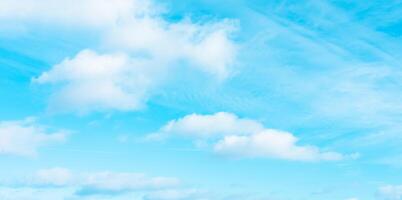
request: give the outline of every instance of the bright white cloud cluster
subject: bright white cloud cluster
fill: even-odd
[[[240,136],[234,135],[226,136],[214,146],[214,150],[219,153],[233,155],[248,157],[268,157],[291,160],[313,161],[326,160],[342,160],[344,155],[334,152],[321,152],[316,146],[301,146],[297,145],[298,139],[290,133],[278,130],[271,129],[267,129],[260,132],[255,133],[248,136]]]
[[[125,54],[116,54],[100,55],[93,51],[89,50],[83,50],[72,59],[68,58],[59,64],[54,66],[50,71],[44,73],[34,81],[41,83],[58,83],[62,84],[61,88],[54,94],[51,100],[50,108],[58,110],[71,110],[81,112],[87,112],[93,110],[113,109],[120,110],[133,110],[141,107],[146,96],[146,91],[152,84],[152,80],[147,77],[146,72],[142,64],[130,59]]]
[[[102,53],[96,50],[83,50],[73,57],[69,57],[35,79],[40,83],[57,85],[55,93],[52,97],[50,107],[55,110],[83,112],[110,110],[130,111],[140,109],[152,91],[154,85],[162,81],[164,74],[171,73],[178,63],[186,63],[185,65],[210,75],[221,81],[232,73],[230,67],[234,61],[236,53],[236,44],[229,38],[236,26],[234,22],[226,19],[199,23],[186,19],[176,22],[172,22],[164,19],[161,14],[162,9],[150,1],[124,0],[111,1],[103,0],[73,0],[41,1],[25,0],[18,2],[8,0],[0,2],[0,20],[13,20],[28,23],[40,23],[52,26],[71,26],[75,28],[95,30],[99,33],[99,45],[102,49]]]
[[[153,18],[148,17],[144,18],[137,18],[126,24],[115,26],[109,31],[106,32],[105,42],[110,46],[128,51],[133,53],[142,52],[158,60],[158,64],[171,63],[176,60],[186,60],[199,69],[216,77],[222,79],[228,76],[230,72],[229,65],[233,62],[236,51],[235,44],[230,40],[229,36],[235,26],[233,21],[227,20],[202,24],[195,23],[187,19],[183,21],[175,23],[170,23],[160,18]]]
[[[66,136],[66,132],[50,132],[46,130],[47,129],[36,124],[33,119],[26,119],[28,120],[16,121],[4,121],[0,122],[0,154],[5,154],[25,156],[32,156],[36,155],[38,148],[45,145],[64,141]]]
[[[232,156],[241,157],[259,157],[283,159],[290,160],[309,161],[332,160],[342,160],[345,156],[336,152],[332,152],[322,151],[317,147],[309,145],[297,145],[298,140],[293,134],[283,131],[265,128],[261,123],[248,119],[242,119],[231,113],[220,112],[212,115],[201,115],[195,114],[189,115],[177,120],[173,120],[169,122],[156,133],[148,136],[149,139],[161,139],[173,135],[180,135],[189,136],[197,139],[218,138],[213,148],[216,153]]]
[[[379,188],[378,195],[379,199],[384,200],[401,200],[402,198],[402,185],[388,185]]]

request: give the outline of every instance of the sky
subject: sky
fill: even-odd
[[[367,200],[402,200],[402,2],[396,0],[374,1],[324,0],[253,0],[183,0],[0,0],[0,199],[5,200]]]

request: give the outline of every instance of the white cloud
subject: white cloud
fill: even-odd
[[[38,77],[36,82],[50,84],[62,84],[55,92],[51,99],[50,107],[55,110],[83,112],[111,110],[128,111],[140,109],[152,92],[152,86],[162,81],[164,74],[171,73],[174,66],[185,61],[186,65],[205,73],[219,80],[223,80],[231,74],[237,48],[230,36],[236,26],[234,21],[226,19],[222,20],[208,21],[202,23],[192,22],[189,18],[174,23],[164,19],[161,14],[162,9],[150,1],[124,0],[113,1],[101,0],[68,1],[64,0],[38,2],[31,0],[23,0],[24,3],[5,0],[0,3],[0,19],[7,20],[17,20],[61,26],[72,25],[88,29],[96,28],[100,38],[99,44],[106,53],[99,53],[95,50],[83,50],[74,57],[66,59]]]
[[[240,136],[234,135],[226,136],[214,146],[214,151],[218,153],[243,157],[264,157],[291,160],[309,161],[330,160],[342,160],[344,155],[334,152],[323,152],[314,146],[300,146],[296,144],[298,139],[290,133],[282,131],[270,129],[265,130],[248,136]]]
[[[379,199],[386,200],[401,200],[402,198],[402,185],[388,185],[386,186],[380,187],[378,191],[378,195]]]
[[[32,156],[36,155],[38,147],[52,143],[64,141],[66,136],[66,132],[50,132],[46,130],[47,129],[36,124],[33,119],[26,119],[28,120],[16,121],[4,121],[0,122],[0,154],[8,154],[24,156]]]
[[[192,114],[176,120],[173,120],[169,122],[159,130],[159,132],[153,135],[150,135],[150,138],[162,138],[168,136],[172,134],[177,134],[190,137],[203,138],[207,138],[220,136],[227,135],[246,135],[260,131],[264,128],[261,124],[255,121],[248,119],[240,119],[235,114],[223,112],[219,112],[211,115],[206,115]]]
[[[56,110],[72,110],[80,112],[86,112],[94,110],[114,109],[119,110],[132,110],[139,109],[142,105],[145,98],[147,89],[152,85],[152,80],[148,78],[142,62],[136,62],[130,59],[124,54],[112,54],[100,55],[90,50],[83,50],[73,58],[67,58],[59,64],[54,66],[50,71],[44,73],[34,81],[42,84],[46,83],[61,84],[60,88],[56,91],[51,99],[50,108]]]
[[[290,133],[283,131],[265,128],[262,124],[256,121],[248,119],[242,119],[231,113],[220,112],[210,115],[202,115],[194,114],[188,115],[180,119],[171,121],[161,128],[157,133],[151,134],[146,138],[151,139],[162,139],[174,135],[186,136],[194,138],[198,140],[211,140],[215,142],[213,149],[216,153],[226,155],[238,157],[257,157],[304,161],[337,160],[341,160],[346,157],[355,158],[359,154],[354,154],[346,156],[336,152],[326,151],[321,151],[318,147],[310,145],[297,145],[298,138]]]
[[[233,63],[236,52],[236,47],[233,41],[230,40],[229,35],[234,29],[235,25],[233,21],[227,20],[202,24],[199,24],[186,20],[176,23],[170,23],[159,18],[137,18],[129,23],[113,27],[111,30],[106,33],[106,43],[111,46],[131,52],[144,52],[157,59],[164,62],[171,62],[175,60],[185,59],[191,62],[191,64],[203,71],[221,79],[226,78],[230,73],[229,66]]]

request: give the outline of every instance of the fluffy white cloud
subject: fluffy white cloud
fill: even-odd
[[[190,61],[190,63],[201,70],[214,76],[220,79],[226,78],[230,72],[229,66],[233,63],[236,52],[236,47],[233,41],[229,37],[235,26],[234,22],[229,20],[199,24],[187,20],[175,23],[170,23],[159,18],[137,18],[128,23],[114,27],[106,33],[106,43],[110,46],[120,49],[124,49],[130,52],[142,52],[151,56],[163,62],[169,63],[173,61],[182,59]]]
[[[148,136],[148,139],[162,139],[174,135],[188,136],[200,140],[214,140],[213,150],[217,153],[237,157],[254,157],[273,158],[290,160],[309,161],[332,160],[341,160],[346,157],[340,153],[320,150],[318,147],[309,145],[297,145],[298,138],[290,133],[283,131],[265,128],[262,124],[257,121],[246,119],[242,119],[231,113],[220,112],[210,115],[202,115],[194,114],[188,115],[180,119],[170,121],[157,132]],[[356,158],[357,153],[347,157]]]
[[[260,132],[246,136],[240,136],[234,135],[226,136],[214,146],[214,151],[218,153],[243,157],[263,157],[284,159],[291,160],[309,161],[330,160],[342,160],[344,155],[334,152],[321,152],[316,146],[301,146],[297,145],[297,138],[290,133],[278,130],[267,129]]]
[[[380,187],[378,191],[378,195],[379,199],[384,200],[401,200],[402,198],[402,185],[388,185],[386,186]]]
[[[50,71],[44,73],[34,81],[38,83],[52,83],[61,84],[60,88],[56,91],[51,100],[50,108],[57,110],[72,110],[80,112],[85,112],[95,110],[111,109],[122,110],[134,110],[141,107],[146,96],[146,91],[152,84],[152,80],[148,77],[143,64],[130,59],[124,54],[118,54],[100,55],[90,50],[83,50],[73,58],[67,58],[59,64],[54,66]]]
[[[95,28],[100,36],[99,46],[108,53],[98,53],[94,50],[83,50],[74,57],[66,59],[35,79],[40,83],[63,85],[57,88],[51,99],[50,107],[55,110],[84,112],[109,110],[130,111],[139,109],[143,106],[152,91],[154,85],[161,82],[164,74],[171,73],[176,64],[185,61],[186,65],[210,75],[218,80],[222,80],[231,74],[231,67],[235,59],[237,47],[230,37],[236,26],[234,21],[226,19],[199,23],[186,19],[176,22],[171,22],[162,18],[161,9],[150,1],[124,0],[112,1],[98,0],[69,1],[63,0],[38,2],[31,0],[23,0],[24,3],[5,0],[0,3],[0,19],[6,20],[17,19],[24,21],[44,23],[52,25],[81,25],[86,28]]]
[[[190,137],[201,138],[208,138],[226,135],[246,135],[260,131],[265,128],[259,123],[255,121],[248,119],[241,119],[235,115],[231,113],[219,112],[211,115],[205,115],[193,114],[185,116],[182,118],[168,122],[167,124],[160,129],[158,133],[148,136],[151,138],[163,138],[168,136],[172,134],[177,134]]]
[[[4,121],[0,122],[0,154],[8,154],[24,156],[33,156],[37,154],[37,149],[41,146],[57,142],[61,142],[65,140],[66,134],[65,132],[49,132],[43,127],[36,124],[33,119],[26,119],[28,120],[16,121]]]

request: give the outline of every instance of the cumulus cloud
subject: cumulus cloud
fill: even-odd
[[[226,78],[230,72],[229,66],[233,63],[236,52],[236,46],[229,36],[236,26],[234,21],[230,20],[226,20],[201,24],[193,22],[188,19],[175,23],[170,23],[160,18],[138,18],[126,24],[116,26],[106,33],[106,43],[114,48],[123,49],[130,52],[142,52],[151,56],[157,59],[161,62],[171,62],[182,59],[187,60],[195,67],[207,73],[220,79]]]
[[[388,186],[383,186],[379,188],[377,197],[382,200],[401,200],[402,198],[402,185],[386,185]]]
[[[73,58],[67,58],[59,64],[55,65],[50,71],[46,72],[33,81],[43,84],[47,83],[54,84],[59,84],[59,89],[52,95],[50,108],[54,110],[71,110],[81,112],[86,112],[94,110],[112,109],[121,110],[132,110],[139,109],[142,105],[145,98],[147,89],[152,85],[152,81],[146,74],[143,64],[130,59],[124,54],[99,54],[90,50],[83,50]]]
[[[345,156],[337,152],[325,151],[320,150],[318,147],[310,145],[298,145],[298,138],[291,133],[278,130],[265,128],[260,122],[253,120],[240,118],[231,113],[220,112],[210,115],[205,115],[191,114],[179,119],[170,121],[157,132],[148,136],[147,139],[162,139],[173,135],[177,135],[191,137],[200,140],[213,140],[213,149],[215,153],[231,156],[240,157],[252,157],[273,158],[290,160],[307,161],[334,160],[341,160],[347,157],[355,158],[357,154]]]
[[[200,138],[208,138],[227,135],[246,135],[260,131],[265,128],[258,122],[253,120],[247,119],[242,119],[231,113],[219,112],[211,115],[190,114],[179,119],[170,121],[158,131],[158,133],[148,136],[151,138],[162,138],[174,134],[191,137]]]
[[[63,131],[55,132],[48,131],[46,128],[36,124],[34,119],[27,119],[20,121],[4,121],[0,122],[0,154],[6,154],[24,156],[33,156],[37,154],[37,149],[42,146],[50,144],[55,143],[61,142],[65,140],[67,134]]]
[[[232,73],[231,67],[234,62],[237,48],[235,43],[231,38],[231,34],[236,28],[236,23],[232,20],[227,19],[206,21],[201,23],[195,22],[188,18],[174,22],[164,19],[160,7],[150,1],[124,0],[111,1],[101,0],[65,1],[67,0],[43,1],[24,0],[18,3],[7,0],[0,2],[0,19],[8,21],[13,20],[28,22],[40,23],[50,26],[72,26],[79,28],[94,30],[99,33],[99,44],[102,48],[102,54],[97,50],[83,50],[73,57],[66,58],[35,79],[38,83],[62,85],[61,87],[57,87],[51,99],[50,107],[56,110],[83,112],[111,110],[128,111],[136,110],[142,107],[151,93],[154,85],[162,81],[163,74],[171,73],[174,67],[184,61],[185,65],[213,77],[218,80],[223,80]]]
[[[323,152],[317,147],[309,145],[305,146],[296,145],[298,140],[293,134],[278,130],[270,129],[266,129],[260,132],[246,136],[242,136],[232,135],[226,136],[214,146],[214,151],[221,154],[233,155],[243,157],[261,157],[276,158],[290,160],[310,161],[329,160],[342,160],[344,155],[334,152]]]

